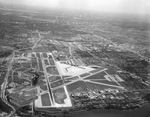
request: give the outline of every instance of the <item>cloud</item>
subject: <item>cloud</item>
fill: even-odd
[[[150,0],[0,0],[0,2],[10,3],[26,5],[33,6],[41,7],[52,8],[69,9],[76,9],[81,10],[94,11],[107,12],[124,13],[141,14],[150,14]]]
[[[146,14],[150,14],[150,0],[122,0],[122,1],[119,8],[121,11],[126,13],[127,11],[127,13],[138,14],[143,14],[141,15]]]

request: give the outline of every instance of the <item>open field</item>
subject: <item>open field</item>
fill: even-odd
[[[55,65],[54,60],[51,58],[49,58],[49,61],[50,65]]]
[[[104,85],[103,83],[102,85],[94,83],[88,82],[86,83],[89,90],[97,91],[107,89],[111,88],[110,89],[114,88],[112,89],[119,89],[117,87],[113,87],[106,84]]]
[[[49,79],[50,82],[53,82],[61,79],[61,76],[50,76]]]
[[[121,76],[113,77],[116,75],[116,71],[114,69],[110,68],[97,67],[77,66],[72,66],[64,63],[58,62],[55,64],[56,62],[54,58],[52,53],[42,52],[32,52],[31,54],[31,58],[25,58],[24,62],[21,62],[13,63],[12,74],[10,73],[9,78],[9,83],[13,82],[18,84],[21,86],[25,85],[24,83],[28,84],[28,86],[31,85],[31,79],[26,77],[32,77],[32,75],[30,74],[37,72],[38,76],[39,76],[36,85],[38,88],[38,99],[35,100],[35,107],[41,108],[58,107],[68,107],[72,106],[70,96],[70,94],[75,93],[85,92],[92,91],[90,90],[95,91],[107,89],[123,89],[125,85],[122,81]],[[12,83],[11,86],[13,86]]]
[[[51,66],[46,68],[47,72],[47,73],[55,75],[59,75],[58,70],[57,71],[56,67],[52,66],[51,68]]]
[[[67,85],[68,89],[70,93],[73,92],[71,93],[76,92],[84,92],[88,91],[88,87],[87,87],[85,82],[83,81],[78,81],[70,85]]]
[[[149,33],[148,35],[149,30],[147,21],[143,16],[141,17],[142,21],[137,21],[138,17],[135,16],[132,20],[132,16],[127,17],[116,15],[111,16],[84,13],[68,12],[63,10],[61,13],[57,12],[45,12],[44,9],[36,12],[32,11],[21,10],[20,8],[14,6],[15,10],[10,9],[2,5],[0,5],[3,9],[0,9],[0,61],[1,66],[0,71],[1,97],[3,102],[10,106],[7,97],[10,97],[10,102],[19,107],[26,105],[32,106],[32,102],[34,101],[33,106],[45,110],[49,110],[52,108],[60,108],[66,110],[62,107],[74,107],[70,110],[90,110],[96,108],[107,108],[126,109],[140,106],[140,103],[135,102],[135,99],[144,101],[142,96],[139,94],[145,93],[144,89],[150,89],[150,82],[147,80],[150,75],[150,67],[149,60],[150,62]],[[15,110],[18,112],[19,109],[15,109],[14,108],[10,115],[15,114]],[[8,63],[3,64],[3,60]],[[134,92],[134,90],[139,90],[139,92]],[[127,91],[133,93],[124,93]],[[134,103],[129,103],[133,100]],[[34,87],[36,91],[32,90]]]
[[[44,62],[46,66],[50,65],[47,59],[44,59]]]
[[[65,101],[63,101],[67,98],[64,88],[61,88],[53,91],[55,102],[59,104],[65,104]]]
[[[63,85],[63,81],[61,80],[57,80],[59,81],[56,81],[52,83],[51,84],[51,88],[54,88],[58,86]]]
[[[43,106],[51,106],[50,98],[48,93],[41,95],[42,105]]]
[[[93,75],[86,78],[87,79],[105,79],[105,77],[103,77],[107,74],[104,72],[100,72],[98,73]]]

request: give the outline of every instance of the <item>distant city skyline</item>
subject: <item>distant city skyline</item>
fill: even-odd
[[[25,5],[30,6],[34,6],[48,8],[66,9],[78,10],[89,11],[104,12],[121,13],[145,15],[150,14],[150,0],[0,0],[0,2],[8,3],[13,4],[11,3]]]

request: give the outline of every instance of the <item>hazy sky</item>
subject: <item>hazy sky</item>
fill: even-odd
[[[55,8],[62,9],[60,8],[69,9],[75,9],[91,11],[109,12],[122,13],[127,13],[144,14],[150,14],[150,0],[0,0],[1,2],[14,3],[26,5],[32,6],[43,7],[51,8]]]

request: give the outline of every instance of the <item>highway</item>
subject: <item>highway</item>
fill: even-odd
[[[14,113],[15,115],[16,110],[13,106],[8,103],[10,102],[8,102],[6,97],[5,94],[5,90],[7,86],[8,82],[8,79],[9,73],[11,69],[12,64],[14,57],[14,51],[12,54],[12,57],[9,63],[7,73],[4,80],[2,87],[2,91],[1,95],[2,101],[10,107],[11,107],[13,111],[6,117],[13,117]]]
[[[39,39],[38,37],[38,39],[34,44],[32,48],[33,49],[36,47],[38,42],[41,41],[42,38],[40,33],[38,32]]]
[[[9,73],[12,67],[12,65],[14,58],[15,55],[14,54],[15,51],[14,51],[11,56],[12,56],[10,61],[9,62],[7,73],[4,79],[4,81],[2,87],[2,91],[1,95],[2,101],[10,107],[11,107],[13,111],[6,117],[13,117],[16,111],[16,109],[10,104],[9,103],[7,100],[6,95],[5,97],[5,92],[6,90],[5,89],[7,88],[8,80]],[[35,46],[36,48],[37,43],[41,40],[41,36],[39,32],[38,31],[39,38],[35,43],[33,47],[32,46],[32,50]]]

